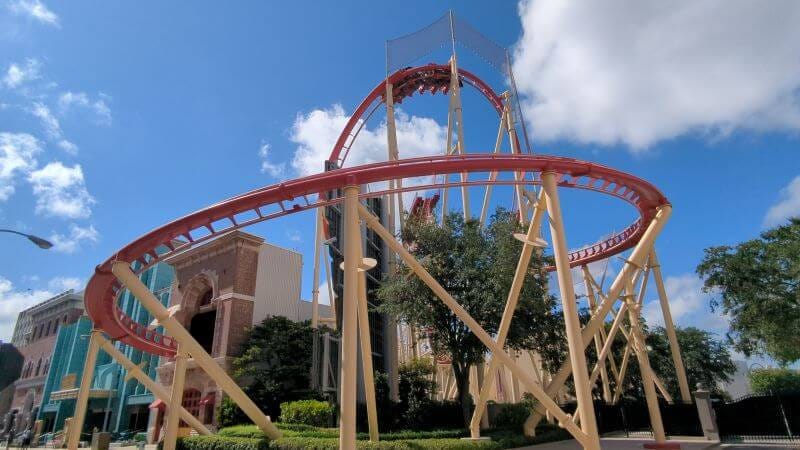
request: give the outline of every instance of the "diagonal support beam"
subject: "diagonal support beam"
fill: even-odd
[[[116,348],[113,343],[104,336],[100,335],[99,340],[101,348],[116,361],[134,378],[153,394],[156,398],[168,405],[170,397],[169,392],[160,384],[151,379],[139,366],[135,364]],[[180,407],[179,412],[180,418],[202,435],[212,435],[211,431],[206,428],[201,422],[184,408]]]
[[[533,219],[530,223],[519,259],[497,334],[496,342],[502,347],[505,343],[512,319],[516,309],[519,298],[535,247],[533,243],[538,237],[539,232],[545,209],[544,194],[540,193],[534,212]],[[472,438],[480,438],[480,422],[485,410],[486,403],[494,383],[495,376],[488,376],[481,389],[470,424],[470,430]],[[494,374],[500,363],[492,356],[487,373]]]
[[[659,262],[656,255],[655,248],[650,253],[650,267],[652,267],[654,279],[656,285],[665,325],[666,332],[669,340],[672,357],[676,372],[681,398],[685,402],[691,402],[692,400],[685,368],[676,334],[675,327],[671,313],[668,299],[664,285]]]
[[[359,214],[369,227],[379,235],[383,240],[435,294],[475,335],[492,353],[503,364],[525,384],[537,400],[580,442],[585,445],[588,443],[588,437],[554,401],[542,389],[535,381],[531,375],[521,369],[511,357],[491,337],[478,323],[427,271],[401,244],[397,242],[394,236],[380,224],[380,220],[367,210],[364,206],[359,204]]]
[[[175,318],[169,316],[169,312],[132,271],[128,262],[116,261],[112,265],[112,272],[118,279],[162,325],[167,332],[181,345],[186,346],[186,351],[193,357],[195,361],[261,430],[264,434],[272,439],[281,438],[281,433],[270,420],[241,389],[219,365]]]
[[[644,264],[656,238],[663,229],[671,214],[671,205],[665,205],[660,207],[626,262],[609,289],[607,295],[600,304],[597,314],[588,322],[581,332],[584,348],[590,344],[594,336],[604,324],[606,317],[627,283],[632,279],[638,268]],[[550,398],[554,397],[563,387],[572,370],[571,363],[567,360],[552,378],[545,391]],[[535,428],[545,413],[544,409],[537,407],[524,425],[525,434],[531,436],[535,434]]]

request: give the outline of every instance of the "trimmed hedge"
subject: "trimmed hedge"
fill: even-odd
[[[178,438],[176,448],[178,450],[269,450],[271,446],[269,441],[265,439],[257,439],[230,437],[214,436],[191,436],[187,437]],[[162,448],[160,444],[158,449]]]
[[[407,431],[381,434],[379,443],[368,442],[366,434],[359,433],[357,448],[363,450],[430,450],[434,449],[453,450],[497,450],[515,448],[535,444],[567,439],[571,437],[565,430],[546,424],[539,426],[536,438],[526,438],[518,430],[508,429],[491,430],[483,434],[492,438],[491,441],[472,442],[459,439],[469,433],[465,430]],[[236,450],[298,450],[302,449],[321,450],[331,450],[338,449],[338,428],[316,428],[303,425],[278,423],[278,427],[282,430],[284,437],[270,442],[263,438],[263,434],[253,425],[239,426],[222,429],[217,437],[199,437],[185,438],[178,450],[220,450],[224,448],[232,448]],[[235,447],[219,447],[217,441],[234,440]]]
[[[284,402],[280,404],[281,414],[281,421],[287,423],[302,424],[323,427],[330,425],[333,419],[335,411],[334,406],[327,402],[315,400],[298,400],[300,401]]]

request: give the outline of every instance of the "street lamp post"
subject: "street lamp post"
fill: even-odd
[[[42,238],[37,236],[16,231],[7,229],[0,229],[0,232],[4,232],[9,233],[20,235],[25,237],[32,242],[42,249],[50,249],[53,245],[52,243]]]

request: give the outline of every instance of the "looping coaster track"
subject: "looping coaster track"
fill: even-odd
[[[542,405],[530,422],[532,428],[546,409],[588,449],[599,449],[596,430],[564,413],[551,399],[571,373],[585,382],[575,383],[580,409],[586,417],[594,417],[588,390],[589,377],[582,351],[592,338],[601,355],[598,333],[604,336],[605,319],[618,299],[623,299],[615,324],[628,308],[632,311],[630,340],[639,339],[633,332],[639,306],[633,301],[634,272],[646,279],[651,264],[660,280],[652,245],[670,211],[668,200],[655,186],[633,175],[598,164],[563,157],[521,154],[509,92],[498,95],[488,84],[470,72],[458,68],[454,53],[448,65],[432,64],[401,69],[380,82],[358,106],[340,134],[328,159],[329,171],[256,189],[197,211],[155,229],[123,247],[98,266],[85,291],[85,308],[95,327],[90,342],[90,355],[95,355],[100,346],[113,353],[112,341],[118,341],[150,354],[176,358],[175,372],[185,373],[185,361],[189,354],[220,386],[270,438],[281,436],[273,424],[139,281],[136,274],[169,257],[228,232],[295,213],[343,203],[345,229],[351,243],[358,241],[359,219],[378,233],[393,253],[407,263],[490,350],[493,358],[489,371],[501,363],[518,376],[527,377],[503,349],[504,331],[499,332],[496,341],[423,269],[385,227],[358,202],[359,198],[386,197],[393,215],[395,198],[402,213],[402,192],[443,190],[445,211],[447,189],[461,188],[464,216],[470,219],[468,193],[469,187],[487,187],[480,222],[484,219],[493,186],[513,186],[521,221],[529,221],[527,239],[516,271],[524,273],[530,260],[532,242],[546,212],[550,217],[555,265],[547,269],[558,273],[571,357],[581,356],[561,368],[547,387],[526,383]],[[589,246],[568,252],[556,187],[593,191],[623,200],[636,208],[639,217],[622,231]],[[450,98],[447,143],[443,156],[400,159],[394,120],[394,106],[417,93],[448,94]],[[346,366],[342,355],[342,395],[341,446],[348,449],[355,445],[355,336],[362,333],[362,353],[370,355],[368,323],[360,323],[356,334],[355,318],[366,320],[366,309],[355,314],[354,305],[366,308],[366,292],[357,294],[359,247],[353,243],[344,250],[344,296],[342,354],[351,355]],[[580,330],[569,268],[581,266],[588,275],[586,264],[616,255],[632,248],[631,256],[604,297],[601,286],[596,284],[600,301],[589,324]],[[468,153],[464,150],[460,89],[464,84],[475,88],[500,115],[500,127],[494,152]],[[386,105],[389,161],[344,167],[353,144],[366,122],[381,105]],[[169,337],[135,321],[118,307],[118,299],[127,287],[170,333]],[[88,356],[75,416],[85,413],[93,361]],[[519,293],[509,294],[500,329],[508,328]],[[178,418],[169,417],[165,449],[174,450]],[[371,439],[378,439],[374,397],[368,403]],[[135,374],[162,399],[168,395],[143,374]],[[473,437],[479,436],[479,407],[470,426]],[[512,153],[500,153],[503,134],[508,134]],[[364,365],[365,391],[372,385],[372,370]],[[535,201],[524,188],[533,185],[543,187]],[[482,388],[478,404],[483,408],[491,383]],[[173,394],[170,408],[180,408],[180,398]],[[201,423],[191,425],[204,435],[210,433]],[[648,402],[658,406],[652,388],[648,393]],[[173,391],[182,392],[182,381],[173,381]],[[77,437],[71,435],[68,448],[77,448]],[[684,373],[681,394],[688,396]],[[661,423],[651,407],[651,421]],[[132,363],[124,362],[133,374],[137,369]],[[193,420],[191,415],[180,409],[185,420]],[[451,145],[454,132],[458,135],[455,145]],[[678,346],[670,337],[674,354]],[[663,441],[663,429],[655,438]],[[608,337],[612,341],[615,331],[613,327]]]

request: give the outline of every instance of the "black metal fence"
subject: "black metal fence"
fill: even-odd
[[[721,437],[724,442],[800,442],[800,393],[781,395],[749,395],[738,399],[730,403],[716,402],[713,405]]]
[[[614,405],[599,401],[594,402],[595,413],[600,434],[623,434],[629,437],[652,437],[652,432],[648,409],[645,401],[623,400]],[[661,401],[660,406],[665,432],[668,436],[702,436],[703,434],[696,405],[692,403],[679,403],[669,404]],[[567,413],[574,413],[576,406],[574,402],[562,406]]]

